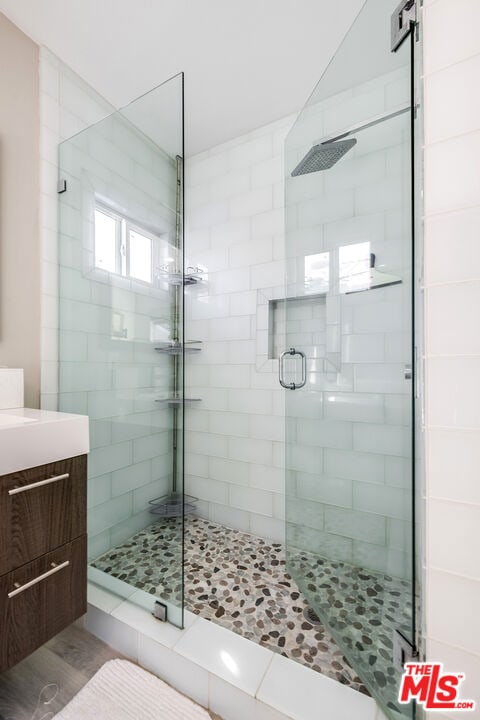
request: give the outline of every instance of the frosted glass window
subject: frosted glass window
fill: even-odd
[[[97,209],[95,212],[95,267],[114,273],[117,271],[118,242],[118,228],[117,230],[118,221],[113,217]]]
[[[339,247],[339,289],[340,293],[346,293],[359,291],[370,287],[370,271],[371,257],[370,242],[365,242]]]
[[[134,230],[130,230],[129,235],[129,273],[130,277],[141,280],[145,282],[151,283],[152,279],[152,240],[144,235]]]

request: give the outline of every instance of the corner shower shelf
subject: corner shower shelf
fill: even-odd
[[[169,285],[178,286],[185,285],[183,286],[193,285],[198,283],[202,281],[201,273],[197,272],[194,272],[182,274],[181,272],[164,272],[160,277],[165,278]]]
[[[168,397],[166,398],[159,398],[154,401],[157,402],[163,402],[168,403],[169,407],[178,407],[184,404],[192,404],[201,401],[201,398],[190,398]]]
[[[172,494],[157,498],[149,501],[149,505],[151,506],[150,513],[163,517],[177,518],[183,515],[189,515],[194,513],[196,508],[195,504],[198,500],[198,498],[186,495],[184,496],[180,493],[172,493]]]
[[[177,342],[171,342],[163,343],[156,347],[155,346],[155,351],[163,354],[172,355],[180,355],[183,351],[187,354],[193,354],[197,353],[201,351],[201,347],[192,347],[192,345],[196,345],[201,344],[202,341],[189,341],[184,344]]]

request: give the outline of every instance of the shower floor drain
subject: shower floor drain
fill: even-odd
[[[305,618],[310,624],[315,625],[322,625],[321,621],[312,608],[306,608],[304,611],[304,616]]]

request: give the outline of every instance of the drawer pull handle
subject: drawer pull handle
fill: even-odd
[[[51,563],[51,569],[34,579],[20,586],[16,583],[15,589],[8,593],[8,598],[12,598],[45,579],[63,569],[67,567],[70,563],[70,561],[66,561],[58,565],[55,563]]]
[[[69,478],[69,473],[65,473],[60,475],[51,477],[44,480],[29,484],[24,486],[16,487],[8,491],[8,493],[10,496],[24,492],[33,489],[62,480]]]

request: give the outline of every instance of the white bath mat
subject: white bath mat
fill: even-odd
[[[55,716],[54,720],[211,720],[207,711],[179,693],[158,678],[128,661],[118,659],[108,661],[65,707]]]

